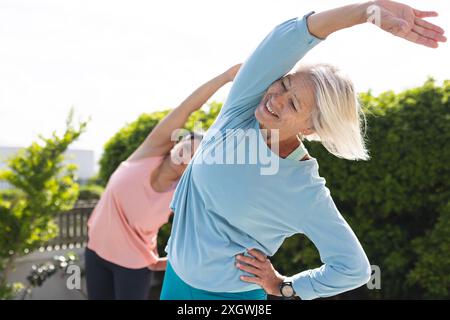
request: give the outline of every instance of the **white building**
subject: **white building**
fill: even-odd
[[[78,177],[78,182],[81,184],[87,183],[85,182],[94,175],[95,160],[94,162],[94,151],[90,150],[85,150],[69,149],[65,154],[65,163],[72,163],[78,166],[76,173]],[[7,165],[6,160],[18,152],[22,148],[16,147],[0,147],[0,169],[4,169]],[[8,184],[4,181],[0,181],[0,189],[8,188]]]

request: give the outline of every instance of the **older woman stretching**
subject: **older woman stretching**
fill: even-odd
[[[436,12],[422,12],[403,4],[384,0],[351,5],[286,21],[277,26],[262,42],[244,64],[237,75],[227,100],[218,118],[206,135],[179,183],[171,204],[175,217],[171,235],[167,248],[168,265],[161,295],[161,299],[265,299],[267,294],[305,299],[332,296],[365,284],[370,279],[371,269],[368,259],[357,238],[336,207],[323,178],[319,176],[317,160],[309,155],[301,142],[303,138],[320,141],[329,152],[338,157],[350,160],[365,160],[369,158],[361,131],[361,111],[352,82],[336,68],[325,64],[306,66],[291,74],[287,74],[307,52],[333,32],[366,22],[371,14],[379,14],[378,27],[395,35],[425,46],[434,47],[445,40],[442,29],[424,20],[424,17],[436,16]],[[274,255],[285,239],[297,232],[306,235],[318,249],[323,265],[317,268],[303,271],[291,277],[285,277],[276,272],[266,256]],[[267,153],[271,161],[277,161],[276,169],[264,173]]]

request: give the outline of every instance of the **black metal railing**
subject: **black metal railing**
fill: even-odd
[[[73,209],[58,215],[55,220],[59,228],[59,232],[57,236],[45,244],[43,248],[51,251],[61,249],[76,247],[83,247],[87,244],[88,238],[88,233],[87,222],[98,200],[93,200],[91,201],[78,201]],[[153,272],[149,294],[149,299],[154,300],[158,300],[160,294],[164,272]]]

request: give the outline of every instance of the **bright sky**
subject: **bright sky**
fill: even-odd
[[[135,120],[139,114],[174,107],[199,85],[236,63],[243,61],[269,31],[277,24],[295,16],[301,16],[312,10],[319,11],[354,2],[331,0],[314,1],[298,0],[230,0],[222,1],[200,0],[128,1],[94,0],[0,0],[0,146],[26,146],[41,133],[47,135],[54,130],[61,130],[70,107],[75,107],[76,115],[84,119],[92,117],[87,131],[73,147],[94,150],[98,159],[106,141],[127,122]],[[391,89],[397,91],[422,84],[430,74],[439,81],[450,78],[450,43],[433,50],[412,44],[379,31],[373,25],[363,25],[334,34],[308,54],[304,61],[333,63],[345,70],[353,79],[359,91],[373,89],[375,93]],[[430,0],[426,1],[406,0],[404,2],[419,9],[439,11],[441,17],[429,19],[450,33],[450,1]],[[227,85],[211,99],[223,102],[231,85]]]

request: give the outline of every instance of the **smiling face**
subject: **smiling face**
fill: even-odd
[[[255,116],[263,129],[278,129],[280,142],[290,139],[300,133],[307,135],[314,133],[311,121],[311,114],[315,107],[314,88],[312,84],[305,73],[298,72],[298,73],[286,75],[273,83],[266,92],[255,112]]]

